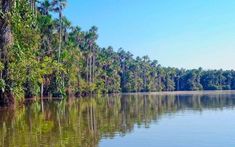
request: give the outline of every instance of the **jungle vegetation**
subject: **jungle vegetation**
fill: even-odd
[[[13,105],[24,101],[25,98],[46,97],[58,97],[65,98],[71,96],[81,96],[93,94],[118,93],[121,92],[145,92],[195,90],[228,90],[235,89],[235,71],[231,70],[203,70],[202,68],[190,70],[167,67],[162,67],[157,60],[151,60],[148,56],[138,57],[123,49],[113,49],[111,46],[107,47],[101,47],[97,44],[98,34],[98,29],[94,26],[89,29],[84,31],[78,26],[72,26],[70,21],[63,15],[63,11],[67,4],[67,0],[0,0],[0,106],[6,106]]]

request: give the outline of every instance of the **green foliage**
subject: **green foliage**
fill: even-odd
[[[65,0],[56,1],[42,0],[33,8],[27,0],[16,0],[11,9],[10,17],[2,16],[9,19],[6,21],[10,23],[10,27],[13,37],[13,44],[7,52],[5,57],[1,59],[0,66],[0,72],[8,75],[0,76],[0,93],[5,96],[12,92],[17,101],[22,101],[25,97],[28,98],[39,96],[52,96],[65,98],[67,96],[111,93],[126,92],[150,92],[163,91],[186,90],[228,90],[235,89],[235,71],[212,70],[204,71],[201,68],[192,70],[162,67],[156,60],[150,60],[149,56],[138,57],[134,58],[130,52],[120,49],[116,52],[112,47],[102,48],[98,46],[97,42],[98,36],[96,27],[92,27],[87,31],[82,31],[79,26],[72,26],[69,20],[63,16],[63,8],[67,5]],[[58,18],[54,17],[53,13],[59,13]]]
[[[5,81],[3,79],[0,79],[0,88],[4,93],[6,84]]]
[[[35,25],[37,22],[33,15],[31,10],[28,4],[27,0],[23,0],[20,2],[16,1],[14,9],[12,11],[11,22],[14,39],[14,44],[11,50],[9,50],[9,54],[10,64],[9,63],[10,78],[12,82],[11,86],[14,96],[20,101],[24,99],[25,92],[34,93],[34,91],[31,91],[37,89],[37,75],[38,71],[34,69],[38,66],[38,60],[37,62],[36,54],[38,47],[39,33]],[[26,87],[23,85],[28,85]]]

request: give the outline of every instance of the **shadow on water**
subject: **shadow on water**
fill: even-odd
[[[49,144],[52,146],[70,146],[93,147],[98,146],[99,142],[102,138],[112,138],[118,135],[123,136],[133,131],[135,125],[142,126],[148,128],[153,121],[159,121],[161,117],[167,114],[171,114],[173,115],[179,111],[191,110],[196,111],[202,111],[206,109],[220,110],[229,107],[235,107],[235,94],[222,94],[194,94],[157,95],[149,94],[139,95],[118,95],[112,96],[77,99],[69,102],[63,101],[44,101],[43,109],[40,103],[35,103],[29,104],[25,107],[19,110],[0,110],[0,146],[45,146]]]

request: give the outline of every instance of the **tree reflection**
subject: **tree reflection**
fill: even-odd
[[[173,114],[179,111],[184,111],[189,109],[195,111],[202,111],[206,109],[222,109],[228,107],[234,107],[235,103],[235,95],[222,94],[210,95],[149,95],[145,94],[139,95],[116,95],[93,98],[74,99],[73,101],[45,101],[44,106],[42,111],[41,103],[33,103],[17,111],[11,110],[0,110],[0,146],[70,146],[93,147],[98,146],[99,142],[102,138],[112,138],[117,135],[124,135],[131,132],[135,125],[142,127],[150,127],[151,122],[160,120],[160,118],[166,114]]]

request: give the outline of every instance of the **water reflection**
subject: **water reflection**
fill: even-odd
[[[165,114],[169,114],[173,115],[179,111],[184,111],[188,110],[201,111],[208,109],[218,110],[235,106],[235,94],[210,94],[180,95],[117,95],[95,98],[86,98],[68,102],[64,101],[52,101],[44,102],[44,108],[43,112],[40,103],[33,103],[17,111],[11,110],[0,110],[0,146],[70,146],[93,147],[98,146],[99,142],[102,138],[112,138],[118,135],[123,136],[133,131],[134,125],[144,126],[148,129],[153,121],[160,121],[162,116]]]

